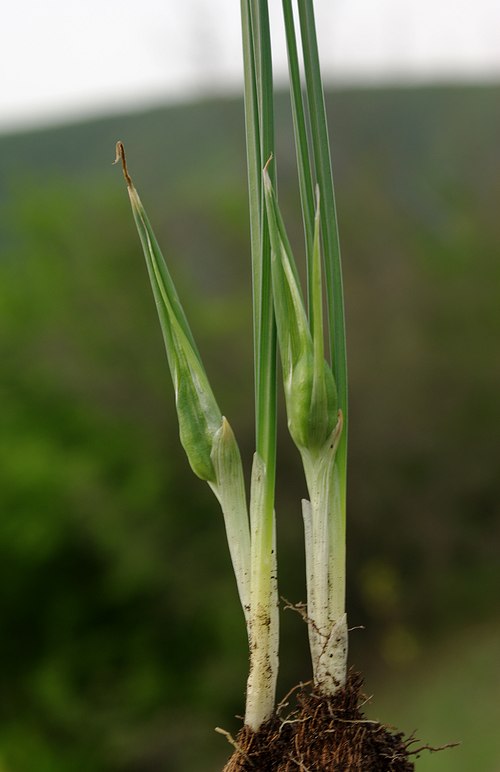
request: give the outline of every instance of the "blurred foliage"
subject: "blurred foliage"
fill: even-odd
[[[499,768],[500,746],[497,729],[498,723],[498,692],[500,688],[500,670],[498,666],[498,642],[500,638],[500,627],[497,622],[463,629],[460,634],[422,654],[416,666],[402,678],[385,666],[370,674],[366,684],[370,694],[375,694],[372,704],[367,705],[367,714],[372,718],[392,724],[396,715],[398,727],[409,735],[415,733],[414,751],[430,743],[434,748],[450,743],[460,743],[455,747],[436,753],[421,752],[417,757],[416,768],[419,772],[469,772],[474,769],[496,772]]]
[[[238,727],[232,716],[242,712],[246,670],[246,641],[220,515],[209,490],[192,476],[178,442],[172,392],[158,324],[120,173],[111,166],[116,138],[126,143],[131,171],[170,262],[222,410],[234,426],[248,468],[253,450],[251,323],[242,105],[238,102],[210,102],[0,139],[0,616],[0,771],[7,772],[90,770],[97,772],[204,771],[217,768],[228,752],[212,726]],[[447,639],[459,640],[464,625],[480,625],[493,616],[500,573],[497,548],[500,538],[498,452],[500,226],[496,209],[500,173],[498,88],[339,92],[330,97],[336,184],[344,256],[351,394],[349,526],[349,607],[351,624],[368,628],[352,636],[353,661],[371,672],[384,668],[394,674],[424,667],[434,649],[444,661]],[[296,452],[281,425],[278,515],[282,594],[294,602],[305,598],[299,497],[305,493]],[[277,157],[281,174],[280,199],[299,253],[302,249],[288,104],[279,100]],[[309,674],[305,630],[297,614],[283,613],[281,692]],[[492,772],[493,749],[480,768]]]

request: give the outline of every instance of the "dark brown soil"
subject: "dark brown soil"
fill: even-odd
[[[366,700],[361,693],[362,678],[351,672],[345,688],[328,698],[302,687],[295,694],[295,707],[291,708],[290,703],[282,703],[276,715],[256,733],[243,726],[233,743],[236,749],[222,772],[411,772],[414,768],[409,747],[415,742],[413,738],[405,739],[403,734],[365,718],[360,707]]]

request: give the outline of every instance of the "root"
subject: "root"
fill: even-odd
[[[227,741],[235,748],[235,751],[243,757],[251,768],[254,768],[253,762],[246,753],[234,739],[231,734],[227,731],[217,726],[214,730],[218,733],[226,737]]]
[[[403,734],[363,716],[361,708],[367,701],[361,691],[361,676],[350,672],[345,687],[332,696],[325,697],[307,685],[295,686],[278,705],[277,713],[255,733],[244,725],[235,741],[225,730],[217,730],[223,733],[236,750],[222,772],[300,772],[410,772],[414,771],[413,759],[424,750],[437,751],[454,746],[448,745],[438,748],[422,745],[412,751],[412,746],[420,742],[412,735],[406,739]]]

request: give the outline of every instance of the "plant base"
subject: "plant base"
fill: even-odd
[[[296,705],[286,717],[275,716],[255,733],[243,726],[234,744],[236,749],[222,772],[322,772],[411,772],[414,768],[409,747],[415,741],[376,722],[365,719],[359,705],[365,701],[361,691],[362,679],[358,674],[350,673],[345,688],[329,698],[301,687],[296,693]],[[288,704],[282,704],[278,712],[282,715]]]

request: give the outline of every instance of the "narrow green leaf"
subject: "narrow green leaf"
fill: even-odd
[[[320,444],[330,434],[337,420],[338,407],[336,386],[331,368],[325,360],[324,349],[323,304],[322,281],[322,267],[320,243],[320,194],[317,188],[317,201],[314,225],[313,248],[310,262],[311,266],[310,294],[311,298],[310,317],[310,323],[313,342],[313,379],[310,420],[311,426],[316,428],[315,436]]]
[[[260,249],[252,257],[254,268],[254,313],[259,316],[256,325],[258,332],[255,342],[255,363],[257,378],[256,407],[256,449],[266,465],[269,485],[268,506],[274,501],[275,460],[276,450],[276,411],[277,397],[276,374],[276,336],[272,292],[270,246],[262,188],[260,183],[261,197],[259,201],[260,237]],[[263,165],[263,159],[268,157],[273,150],[274,135],[273,83],[270,33],[267,0],[249,0],[257,103],[260,146],[258,156],[260,161],[259,176]]]
[[[247,687],[246,724],[255,730],[273,713],[278,663],[278,631],[274,499],[276,468],[277,350],[272,291],[270,243],[263,197],[261,172],[263,161],[272,152],[274,139],[273,92],[270,37],[267,0],[241,0],[244,59],[246,136],[249,174],[249,192],[252,256],[252,284],[253,288],[256,445],[250,504],[251,520],[251,604],[249,620],[250,644],[250,674]]]
[[[244,91],[245,123],[249,203],[252,267],[253,311],[255,387],[256,398],[259,392],[258,343],[261,337],[261,311],[260,290],[262,282],[261,275],[261,234],[262,230],[261,213],[261,150],[259,116],[254,48],[252,29],[252,17],[250,0],[241,0],[242,39],[244,74]]]
[[[262,157],[270,155],[274,139],[273,93],[270,35],[266,0],[241,0],[245,95],[245,119],[248,167],[252,260],[253,311],[254,319],[254,354],[256,421],[256,449],[267,465],[269,485],[268,504],[272,511],[274,496],[276,441],[276,342],[271,281],[270,248],[265,209],[263,203],[261,170],[263,165]]]
[[[312,0],[302,0],[298,4],[307,95],[316,173],[321,196],[323,215],[321,219],[321,230],[324,252],[331,359],[333,370],[338,391],[338,403],[343,415],[344,427],[337,454],[341,492],[341,503],[342,515],[345,519],[347,444],[348,408],[346,343],[342,270],[328,131],[325,104],[320,68],[313,5]]]
[[[303,100],[294,17],[291,0],[282,0],[287,48],[291,100],[300,195],[306,248],[306,258],[308,278],[308,308],[311,309],[312,299],[312,257],[314,222],[314,204],[313,181],[314,173],[312,153],[310,152],[307,132],[306,115]],[[311,319],[311,332],[314,332],[314,323]]]

